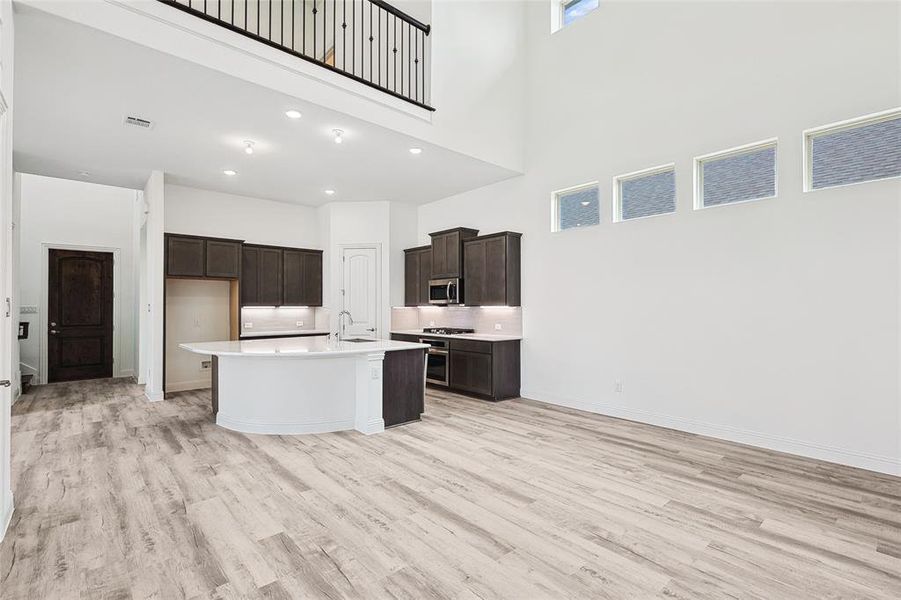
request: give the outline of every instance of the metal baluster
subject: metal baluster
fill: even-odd
[[[369,29],[370,33],[369,40],[369,49],[370,59],[369,63],[370,68],[369,75],[369,81],[373,81],[373,43],[375,38],[373,34],[372,23],[372,5],[370,2],[369,21]]]
[[[355,4],[355,0],[351,0],[352,8],[352,34],[351,38],[352,42],[352,68],[351,73],[355,75],[356,51],[355,39],[356,21]]]
[[[323,0],[323,21],[322,25],[323,39],[323,58],[322,60],[323,64],[326,60],[327,48],[327,0]]]
[[[313,0],[312,15],[312,26],[313,30],[312,49],[312,56],[315,60],[316,56],[316,16],[318,12],[316,5],[316,0]]]
[[[414,88],[415,98],[418,102],[419,98],[419,52],[419,46],[418,42],[420,33],[418,28],[414,34],[415,51],[416,57],[414,63],[414,70],[415,74],[414,79]]]
[[[342,22],[342,56],[343,70],[346,71],[346,0],[342,0],[343,7]]]
[[[394,41],[393,48],[393,66],[394,76],[393,91],[396,91],[397,83],[397,18],[395,15],[394,19],[393,30],[393,37]]]
[[[295,30],[295,25],[296,21],[295,17],[296,5],[296,0],[291,0],[291,8],[292,6],[291,15],[291,49],[294,50],[295,48],[295,37],[296,39]]]
[[[382,81],[381,54],[381,49],[379,46],[378,51],[378,82],[381,87]],[[381,6],[379,7],[378,14],[378,28],[379,36],[381,36],[382,32],[381,24],[382,20],[381,18],[382,12]]]

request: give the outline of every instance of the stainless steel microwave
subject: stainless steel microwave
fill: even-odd
[[[462,303],[462,281],[458,278],[451,278],[449,279],[434,279],[429,281],[429,303],[435,305],[453,305]]]

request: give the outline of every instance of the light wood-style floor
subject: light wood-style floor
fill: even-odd
[[[14,406],[12,447],[16,512],[0,553],[0,595],[3,599],[152,598],[396,598],[400,599],[723,598],[901,598],[901,479],[894,478],[523,400],[495,404],[431,392],[424,421],[367,437],[355,432],[297,437],[246,436],[216,427],[210,418],[208,393],[183,393],[166,402],[147,404],[138,387],[124,382],[101,381],[40,387]]]

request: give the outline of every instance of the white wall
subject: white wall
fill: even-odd
[[[307,248],[319,248],[319,224],[316,209],[306,206],[253,198],[170,184],[165,185],[166,204],[165,225],[166,232],[238,239],[251,243],[255,243]]]
[[[10,297],[14,309],[18,292],[14,277],[16,252],[13,247],[14,236],[9,233],[17,211],[14,206],[12,150],[14,35],[12,2],[0,2],[0,96],[5,107],[5,115],[0,116],[0,298]],[[11,435],[11,396],[15,388],[0,388],[0,542],[4,537],[13,513],[13,495],[11,485],[10,439]],[[0,323],[0,379],[16,377],[13,363],[18,364],[12,315],[18,314],[10,310],[10,317]]]
[[[114,325],[115,346],[119,352],[114,357],[114,376],[133,376],[136,327],[133,307],[135,302],[134,237],[133,215],[136,190],[98,185],[91,183],[16,173],[21,201],[19,287],[19,306],[37,308],[37,313],[22,314],[21,319],[30,323],[30,338],[20,341],[20,359],[23,372],[35,374],[35,382],[46,382],[46,373],[41,372],[41,351],[46,352],[46,328],[42,326],[40,315],[45,315],[47,310],[46,263],[46,247],[83,247],[116,253],[115,277],[114,284],[117,321]]]
[[[166,283],[166,392],[174,392],[210,387],[212,368],[203,369],[203,362],[212,360],[210,356],[194,354],[179,348],[179,344],[191,342],[220,341],[230,339],[229,313],[230,283],[226,281],[171,279]]]
[[[525,176],[424,206],[419,210],[419,239],[425,243],[428,232],[454,226],[523,231],[523,396],[888,472],[901,473],[901,411],[899,407],[899,201],[901,185],[897,179],[811,193],[802,193],[800,132],[806,128],[900,105],[898,3],[660,3],[606,2],[586,19],[550,36],[547,5],[540,1],[528,5],[527,167]],[[779,198],[700,211],[692,210],[692,156],[778,136]],[[677,213],[625,223],[610,223],[612,176],[672,161],[676,161]],[[555,189],[595,179],[601,181],[602,225],[553,235],[550,231],[550,192]]]
[[[163,367],[164,351],[164,280],[165,272],[164,257],[165,195],[164,174],[160,171],[152,171],[143,190],[143,201],[146,211],[146,220],[140,234],[144,242],[144,255],[141,260],[145,282],[140,308],[144,316],[140,325],[142,350],[140,356],[147,359],[141,367],[145,384],[145,395],[149,401],[161,401],[164,397]]]

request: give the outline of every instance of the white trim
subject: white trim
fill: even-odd
[[[622,219],[622,206],[621,185],[623,182],[661,173],[672,171],[675,178],[675,162],[665,164],[619,175],[613,177],[612,205],[612,222],[618,223],[649,218],[676,213],[676,204],[671,211],[627,219]]]
[[[901,476],[901,458],[885,456],[868,453],[735,427],[639,409],[625,407],[601,401],[586,401],[539,390],[522,389],[522,397],[546,403],[667,428],[795,455],[859,468],[891,475]]]
[[[801,135],[802,145],[802,172],[803,192],[810,192],[875,182],[896,179],[901,176],[891,176],[843,184],[814,188],[812,178],[812,140],[816,137],[869,125],[901,118],[901,106],[883,111],[811,128],[804,130]]]
[[[293,423],[277,422],[247,421],[229,417],[220,411],[216,417],[216,424],[227,429],[243,433],[278,435],[293,435],[323,433],[350,430],[354,429],[354,419],[348,419],[328,421]]]
[[[556,190],[551,192],[551,233],[557,233],[581,229],[598,225],[602,222],[600,216],[601,215],[600,204],[601,198],[599,180],[579,184]],[[598,194],[598,222],[584,227],[573,227],[564,230],[560,228],[559,212],[560,214],[559,205],[560,195],[592,187],[597,188]]]
[[[121,289],[121,248],[73,244],[43,242],[41,246],[41,293],[39,305],[39,332],[38,337],[40,362],[39,366],[40,384],[48,384],[48,334],[49,250],[53,249],[113,253],[113,365],[112,378],[122,377],[120,349],[121,321],[120,299],[122,294]]]
[[[202,379],[200,380],[196,380],[176,383],[167,385],[166,393],[177,392],[190,391],[202,389],[210,389],[212,386],[210,379]]]
[[[10,525],[14,511],[14,499],[12,490],[6,490],[5,496],[9,499],[8,500],[0,511],[0,543],[4,539]]]
[[[778,137],[768,139],[698,156],[693,159],[693,204],[694,210],[713,208],[769,199],[778,198]],[[774,165],[774,191],[773,195],[722,204],[707,206],[703,204],[703,163],[715,159],[719,159],[748,154],[756,151],[771,148],[775,148]]]

